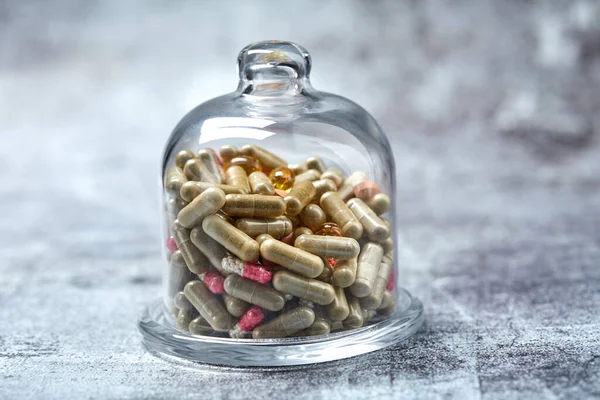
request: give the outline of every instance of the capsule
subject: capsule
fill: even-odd
[[[303,182],[294,186],[292,189],[284,199],[286,207],[286,213],[290,215],[298,215],[302,210],[312,199],[315,196],[316,190],[311,182]]]
[[[360,304],[359,299],[350,294],[347,294],[347,299],[349,311],[348,317],[342,321],[344,329],[354,329],[359,328],[363,326],[364,321]]]
[[[359,239],[363,232],[363,228],[361,224],[345,203],[337,192],[328,192],[323,194],[320,200],[321,206],[329,217],[339,226],[345,235],[354,239]]]
[[[320,226],[318,230],[316,230],[314,234],[316,235],[327,236],[334,236],[343,237],[344,235],[342,231],[337,224],[330,222],[326,222]]]
[[[258,245],[262,245],[263,242],[269,239],[274,239],[271,235],[267,234],[260,234],[262,235],[258,235],[255,240],[260,244]]]
[[[358,171],[352,174],[347,178],[345,179],[343,184],[339,187],[338,192],[343,201],[347,201],[352,197],[354,197],[354,186],[362,182],[367,180],[367,176],[364,172]]]
[[[282,270],[274,274],[272,283],[275,289],[321,305],[329,305],[334,299],[335,295],[334,288],[330,284],[313,279],[306,278],[288,271]]]
[[[300,218],[303,224],[305,225],[313,231],[317,230],[320,226],[326,222],[326,215],[322,208],[315,204],[308,204],[302,211],[300,214]]]
[[[181,188],[184,183],[188,180],[184,173],[182,169],[177,167],[173,167],[175,168],[170,168],[167,172],[165,182],[165,187],[168,192],[173,195],[178,196]]]
[[[290,169],[286,167],[278,167],[270,172],[269,178],[274,188],[279,190],[288,191],[292,188],[295,180],[295,176],[294,172]]]
[[[321,173],[323,173],[326,169],[325,163],[323,162],[321,158],[314,156],[306,159],[306,163],[309,169],[314,169],[320,172]]]
[[[200,314],[216,332],[226,332],[233,326],[233,322],[231,316],[215,295],[214,295],[206,288],[202,282],[198,281],[192,281],[187,284],[184,289],[185,295]]]
[[[191,202],[180,211],[178,215],[179,224],[187,228],[192,228],[201,222],[207,216],[215,214],[218,210],[222,208],[225,203],[226,194],[222,190],[215,188],[209,188]]]
[[[296,186],[301,183],[306,182],[311,182],[320,179],[321,175],[321,174],[318,170],[314,169],[309,169],[309,170],[298,175],[296,175],[294,182],[294,186]]]
[[[380,307],[376,310],[378,315],[387,316],[391,314],[395,311],[395,299],[392,293],[388,291],[387,290],[384,294],[382,302]]]
[[[205,166],[214,179],[218,183],[224,183],[225,180],[223,170],[219,163],[215,152],[210,149],[202,149],[197,153],[197,158],[202,161]]]
[[[330,319],[334,321],[343,321],[348,317],[349,313],[349,308],[344,290],[343,288],[339,287],[334,287],[335,295],[334,299],[327,307],[327,313]]]
[[[269,260],[290,270],[310,278],[314,278],[318,276],[322,273],[324,267],[322,259],[312,254],[274,239],[269,239],[262,242],[260,246],[260,253],[263,259]]]
[[[169,297],[173,297],[177,293],[183,290],[186,283],[194,279],[194,276],[187,266],[180,251],[176,250],[171,256],[168,269],[168,287],[167,291]]]
[[[317,180],[311,182],[315,188],[316,192],[314,199],[319,200],[322,195],[327,192],[334,191],[336,191],[336,187],[334,181],[333,181],[329,179],[321,179]]]
[[[385,224],[368,206],[364,201],[358,198],[352,198],[347,203],[348,207],[362,225],[363,226],[363,230],[368,236],[370,240],[381,243],[387,239],[390,235],[390,230]]]
[[[238,166],[242,168],[248,176],[249,175],[254,172],[258,171],[262,171],[262,167],[259,161],[253,157],[244,155],[237,155],[224,165],[226,170],[232,166]]]
[[[370,181],[364,181],[355,185],[353,189],[355,196],[366,202],[370,200],[374,196],[381,193],[379,186],[376,182]]]
[[[295,240],[294,247],[307,251],[320,257],[342,259],[352,259],[357,257],[360,251],[360,247],[358,242],[355,239],[343,237],[330,236],[308,235],[302,235]]]
[[[360,299],[361,307],[370,310],[374,310],[380,307],[386,288],[392,272],[393,266],[389,261],[382,261],[380,265],[373,287],[370,293],[366,296]]]
[[[201,316],[199,316],[190,321],[188,328],[189,332],[194,335],[206,335],[210,334],[213,330],[206,320]]]
[[[205,218],[202,223],[202,227],[204,232],[228,250],[244,261],[257,261],[259,256],[259,244],[249,236],[226,221],[215,215],[212,215]]]
[[[223,184],[213,183],[194,181],[187,181],[181,186],[180,193],[181,198],[187,202],[191,202],[195,198],[205,191],[210,188],[217,188],[221,190],[226,194],[241,194],[242,190],[235,186],[227,185]]]
[[[197,314],[196,310],[190,309],[186,309],[182,310],[179,310],[177,316],[175,325],[179,330],[188,332],[190,322],[194,319]]]
[[[363,246],[358,262],[357,271],[355,280],[350,289],[353,295],[357,297],[364,297],[370,294],[373,289],[383,255],[383,250],[380,245],[373,243],[368,243]]]
[[[380,218],[382,221],[390,231],[391,233],[392,229],[392,225],[391,221],[387,218],[383,217],[380,217]]]
[[[292,244],[299,236],[304,235],[312,235],[313,233],[311,229],[307,227],[297,227],[293,232],[293,236],[292,237],[293,239]]]
[[[202,181],[212,183],[220,183],[209,171],[202,161],[198,159],[190,159],[185,163],[183,171],[189,180],[198,181]]]
[[[193,152],[188,150],[183,150],[179,152],[178,152],[175,158],[175,166],[183,170],[185,163],[191,159],[195,158],[195,156]]]
[[[274,188],[269,177],[260,171],[256,171],[251,173],[248,178],[250,186],[252,193],[256,194],[265,195],[274,195]]]
[[[222,209],[227,214],[234,217],[257,218],[275,218],[283,215],[286,207],[284,200],[278,196],[267,196],[252,194],[231,194],[226,196],[226,202]]]
[[[286,161],[267,150],[258,146],[254,145],[243,145],[239,150],[240,153],[249,156],[251,156],[259,160],[262,165],[265,169],[270,170],[274,169],[278,167],[287,167],[288,163]]]
[[[237,275],[231,274],[225,280],[225,290],[227,294],[247,302],[261,307],[271,311],[279,311],[285,306],[285,299],[283,295],[270,287]]]
[[[207,273],[209,262],[202,252],[190,241],[190,231],[184,227],[176,220],[173,224],[173,235],[177,245],[184,259],[186,264],[190,271],[196,274]]]
[[[179,197],[175,197],[170,199],[169,199],[166,205],[167,212],[171,220],[175,220],[177,217],[178,212],[184,207],[188,204]]]
[[[230,162],[238,153],[237,147],[229,145],[225,145],[220,148],[219,153],[220,156],[223,164]]]
[[[314,321],[311,326],[303,330],[299,331],[292,336],[298,337],[311,336],[315,336],[329,334],[331,331],[331,327],[329,323],[324,317],[316,316]]]
[[[241,166],[235,165],[229,167],[225,172],[225,176],[226,184],[237,187],[244,193],[249,193],[250,189],[248,177],[244,169]]]
[[[303,329],[310,327],[313,323],[315,319],[315,314],[313,310],[305,306],[301,306],[281,314],[269,322],[258,326],[253,330],[252,337],[255,339],[286,337],[290,336]]]
[[[389,196],[383,193],[379,193],[372,196],[367,203],[370,208],[378,215],[382,215],[389,211],[391,205],[391,201]]]
[[[228,274],[222,269],[221,264],[223,258],[227,257],[227,252],[223,246],[207,234],[200,225],[191,231],[190,238],[192,242],[209,261],[212,265],[224,275]]]
[[[361,311],[363,318],[363,320],[365,324],[370,321],[372,320],[376,313],[376,311],[374,310],[366,309],[362,308]]]
[[[298,175],[308,170],[308,167],[306,163],[304,162],[305,163],[292,164],[288,164],[288,168],[295,174],[293,175]]]
[[[223,293],[223,299],[227,310],[232,316],[236,317],[240,317],[247,311],[251,304],[245,301],[232,296],[226,293]]]
[[[322,174],[320,178],[321,179],[328,179],[334,182],[336,188],[340,187],[343,183],[344,179],[344,172],[337,168],[327,168]]]
[[[393,251],[394,247],[394,243],[393,242],[392,237],[390,237],[387,239],[382,243],[381,243],[384,253],[384,254],[388,254]]]
[[[279,239],[284,236],[289,235],[292,231],[292,224],[290,220],[284,216],[274,218],[262,218],[258,219],[242,218],[238,219],[235,224],[237,228],[251,237],[254,238],[262,234],[268,234],[275,238]]]
[[[337,262],[336,267],[333,272],[331,280],[334,285],[344,288],[351,286],[354,282],[356,277],[357,269],[357,259],[351,259],[349,260],[341,260]]]
[[[174,306],[179,310],[193,310],[194,308],[185,295],[182,288],[182,291],[177,292],[174,297],[173,300]]]
[[[331,283],[331,280],[333,272],[333,268],[328,262],[324,262],[324,268],[322,273],[317,277],[314,279],[327,283]]]

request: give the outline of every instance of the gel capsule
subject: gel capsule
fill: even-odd
[[[221,190],[226,194],[241,194],[242,190],[238,187],[229,185],[194,181],[189,181],[184,183],[181,187],[180,191],[180,195],[183,200],[190,202],[195,198],[205,191],[210,188],[217,188]]]
[[[338,287],[334,287],[335,295],[334,299],[327,307],[327,313],[330,319],[334,321],[343,321],[348,317],[349,313],[349,308],[344,290],[343,288]]]
[[[271,311],[278,311],[282,309],[286,303],[283,295],[274,289],[270,287],[242,277],[237,275],[231,274],[225,280],[225,291],[230,295],[237,298],[256,305]]]
[[[186,283],[194,279],[194,276],[187,266],[180,251],[178,250],[171,255],[168,270],[168,287],[167,291],[169,297],[173,297],[177,293],[183,290]]]
[[[223,170],[219,164],[216,154],[210,149],[203,149],[198,152],[197,157],[203,163],[210,173],[214,178],[217,183],[224,183],[224,177]]]
[[[302,182],[295,185],[292,189],[284,199],[286,207],[286,213],[290,215],[298,215],[307,204],[311,201],[315,194],[316,190],[311,182]]]
[[[280,315],[269,322],[254,328],[252,336],[255,339],[259,339],[285,337],[290,336],[303,329],[305,329],[311,326],[315,319],[315,314],[313,310],[307,307],[300,306]]]
[[[225,169],[229,169],[233,166],[238,166],[242,168],[248,176],[249,175],[254,172],[258,171],[262,171],[262,167],[260,163],[256,158],[249,156],[241,155],[237,155],[224,165]]]
[[[330,236],[336,236],[340,237],[344,236],[343,232],[342,231],[337,224],[331,222],[327,222],[323,224],[322,224],[318,230],[314,233],[315,235]]]
[[[222,190],[215,188],[209,188],[191,202],[180,211],[178,215],[179,224],[187,228],[192,228],[201,222],[206,216],[215,214],[225,203],[226,194]]]
[[[377,242],[384,242],[390,235],[390,230],[385,224],[368,206],[364,201],[358,198],[352,198],[347,203],[348,207],[362,225],[365,233],[367,234],[370,240]]]
[[[326,167],[324,163],[321,158],[314,156],[315,157],[311,157],[307,158],[306,163],[309,169],[313,169],[317,170],[321,173],[323,173],[326,169]]]
[[[349,314],[347,318],[343,321],[343,325],[345,329],[354,329],[359,328],[363,326],[364,321],[360,304],[358,298],[357,298],[350,294],[347,294],[347,298],[349,310]]]
[[[292,223],[287,217],[282,216],[275,218],[263,218],[257,219],[241,218],[236,221],[236,227],[251,237],[256,237],[262,234],[268,234],[278,239],[291,233],[292,231]]]
[[[359,243],[355,239],[343,237],[311,235],[302,235],[295,240],[294,246],[323,258],[350,259],[356,258],[360,251]]]
[[[381,215],[390,210],[391,202],[390,197],[383,193],[373,195],[367,203],[370,208],[378,215]]]
[[[183,150],[179,152],[178,153],[175,158],[175,166],[183,170],[185,163],[191,159],[195,158],[195,156],[193,152],[188,150]]]
[[[255,145],[245,145],[240,148],[240,153],[246,155],[254,157],[259,160],[262,165],[268,170],[274,169],[278,167],[285,167],[289,164],[286,161],[276,155],[265,149]]]
[[[173,225],[172,229],[174,238],[179,249],[190,271],[197,274],[204,273],[208,271],[209,262],[202,252],[196,248],[190,239],[190,231],[184,227],[176,220]]]
[[[212,215],[203,220],[202,225],[204,232],[228,250],[244,261],[257,261],[259,256],[259,246],[257,242],[243,232],[216,215]]]
[[[204,232],[203,227],[199,226],[191,230],[190,237],[191,241],[210,262],[216,269],[220,271],[223,275],[227,275],[227,272],[222,269],[221,265],[222,259],[228,255],[224,247]]]
[[[374,310],[380,307],[393,267],[391,263],[384,261],[380,265],[373,287],[370,293],[366,296],[360,299],[361,307],[370,310]]]
[[[237,187],[244,193],[250,193],[250,188],[248,178],[246,173],[244,169],[239,166],[235,165],[226,169],[225,176],[226,184]]]
[[[233,322],[231,316],[226,310],[217,297],[210,292],[201,281],[192,281],[187,284],[184,289],[185,295],[200,314],[210,325],[215,331],[221,332],[225,332],[232,328]]]
[[[226,202],[222,209],[227,214],[234,217],[259,218],[275,218],[283,215],[285,211],[285,203],[281,197],[277,196],[267,196],[251,194],[231,194],[226,196]]]
[[[288,271],[283,270],[275,273],[273,277],[273,286],[278,290],[315,303],[321,305],[329,305],[334,299],[335,295],[334,288],[329,284],[313,279],[306,278]]]
[[[269,178],[273,185],[275,189],[287,191],[291,189],[293,185],[295,180],[295,176],[294,172],[290,169],[286,167],[279,167],[274,169],[270,173]]]
[[[187,178],[183,172],[182,168],[175,167],[168,170],[166,176],[165,183],[165,187],[168,192],[173,195],[179,196],[180,190],[183,184],[187,182]]]
[[[222,294],[226,309],[231,315],[235,317],[239,317],[243,315],[251,305],[249,303],[225,293]]]
[[[183,171],[189,180],[209,182],[210,183],[220,183],[210,172],[203,162],[198,159],[190,159],[185,163]]]
[[[355,280],[350,289],[353,295],[357,297],[364,297],[370,294],[374,286],[379,268],[383,255],[383,250],[380,245],[373,243],[368,243],[363,246],[358,262],[357,271]]]
[[[357,269],[357,259],[351,259],[349,260],[341,260],[337,263],[335,268],[333,272],[331,280],[334,285],[344,288],[351,286],[354,282],[356,277]]]
[[[263,259],[269,260],[290,270],[313,279],[322,273],[324,266],[322,259],[312,254],[274,239],[266,239],[260,246],[260,253]]]
[[[318,180],[312,181],[313,186],[315,187],[316,193],[314,199],[319,200],[322,195],[327,192],[331,191],[335,191],[336,189],[335,183],[332,180],[328,179],[320,179]]]
[[[314,231],[319,229],[320,226],[326,222],[326,215],[322,208],[315,204],[308,204],[304,208],[300,214],[300,218],[303,224],[309,228]]]
[[[359,239],[363,232],[363,228],[361,224],[348,207],[337,192],[328,192],[323,194],[320,200],[321,206],[329,217],[339,226],[345,235],[354,239]]]
[[[340,169],[336,168],[329,168],[324,171],[321,176],[321,179],[329,179],[335,183],[336,188],[340,187],[343,183],[344,179],[344,175],[342,171]]]
[[[269,178],[263,172],[257,171],[251,173],[248,178],[250,186],[252,193],[256,194],[265,195],[274,195],[274,187]]]
[[[303,182],[311,182],[320,179],[321,175],[321,174],[318,170],[314,169],[309,169],[309,170],[298,175],[296,175],[294,182],[294,186],[295,186]]]

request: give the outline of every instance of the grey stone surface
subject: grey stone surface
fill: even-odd
[[[127,1],[0,1],[0,282],[0,398],[7,398],[418,398],[600,398],[600,148],[597,130],[600,122],[600,8],[595,0],[567,2],[481,1],[429,1],[221,2],[218,6],[207,2]],[[197,103],[235,88],[235,56],[246,43],[267,38],[293,39],[309,49],[314,59],[313,85],[351,98],[372,112],[390,136],[398,165],[400,258],[406,286],[425,302],[427,324],[415,338],[389,349],[348,360],[301,368],[236,370],[180,366],[152,356],[142,349],[135,322],[144,307],[159,295],[162,264],[159,257],[158,168],[163,142],[180,116]]]

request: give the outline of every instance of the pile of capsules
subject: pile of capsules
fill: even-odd
[[[232,146],[223,146],[218,154],[211,149],[203,149],[196,153],[184,149],[175,156],[175,165],[166,172],[165,184],[170,235],[166,244],[169,253],[168,298],[178,329],[194,334],[258,339],[320,335],[336,331],[355,329],[370,321],[390,315],[395,309],[391,225],[383,216],[390,208],[390,198],[362,172],[355,172],[346,177],[340,169],[326,167],[319,157],[311,157],[301,164],[290,164],[271,152],[255,145],[246,145],[238,149]]]

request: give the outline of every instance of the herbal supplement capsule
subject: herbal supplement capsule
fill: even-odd
[[[324,262],[324,268],[322,273],[317,277],[314,279],[327,283],[331,283],[332,273],[333,275],[333,269],[331,265],[327,262]]]
[[[349,308],[344,290],[343,288],[338,287],[334,287],[335,295],[334,299],[327,307],[327,313],[330,319],[334,321],[343,321],[348,317],[349,313]]]
[[[391,201],[388,195],[382,193],[378,193],[371,197],[367,204],[377,215],[381,215],[389,211],[391,205]]]
[[[313,232],[309,228],[305,227],[298,227],[300,228],[296,228],[293,233],[293,239],[292,244],[299,236],[304,235],[312,235]]]
[[[256,305],[271,311],[279,311],[285,306],[285,300],[283,294],[270,287],[242,277],[237,275],[231,274],[225,280],[225,291],[230,295],[237,298]]]
[[[331,280],[334,285],[344,288],[351,286],[354,282],[356,277],[357,269],[357,259],[351,259],[349,260],[341,260],[337,263],[335,268],[333,272]]]
[[[350,294],[347,294],[347,299],[349,310],[349,314],[347,318],[342,321],[344,329],[354,329],[359,328],[363,326],[364,320],[362,314],[361,307],[358,298],[357,298]]]
[[[238,154],[238,151],[236,147],[229,145],[225,145],[220,148],[219,153],[220,156],[223,164],[226,164]]]
[[[295,228],[297,228],[301,223],[300,219],[298,215],[286,215],[288,219],[292,222],[292,226]]]
[[[252,193],[256,194],[265,195],[274,195],[274,188],[269,177],[260,171],[256,171],[251,173],[248,178],[250,186]]]
[[[393,251],[394,246],[393,242],[392,237],[390,237],[387,239],[382,243],[381,243],[384,253],[384,254],[388,254],[392,251]]]
[[[320,179],[318,180],[312,181],[312,183],[316,190],[316,193],[314,199],[319,200],[322,195],[327,192],[332,191],[336,191],[336,187],[334,182],[332,180],[328,179]]]
[[[225,169],[229,169],[233,166],[238,166],[242,168],[248,176],[249,175],[254,172],[258,171],[262,171],[262,167],[260,163],[256,158],[249,156],[241,155],[237,155],[224,165]]]
[[[258,236],[257,236],[255,240],[256,240],[259,245],[263,245],[261,244],[266,240],[270,239],[274,239],[271,235],[267,234],[262,234]]]
[[[265,319],[265,314],[261,308],[257,306],[253,306],[247,310],[247,311],[239,320],[233,328],[229,331],[230,337],[235,338],[243,338],[249,336],[254,328],[259,324]]]
[[[226,202],[222,209],[222,211],[231,216],[235,217],[258,218],[275,218],[283,215],[285,211],[285,203],[281,197],[277,196],[267,196],[252,194],[232,194],[226,196]]]
[[[392,228],[392,224],[390,220],[384,217],[380,217],[380,218],[383,222],[388,228],[390,231],[391,233]]]
[[[372,310],[379,308],[381,304],[393,267],[391,263],[383,261],[380,265],[373,287],[370,293],[366,296],[360,299],[361,307],[365,309]]]
[[[311,235],[310,235],[302,235],[295,240],[294,245],[295,247],[324,258],[349,259],[353,259],[357,257],[360,251],[359,243],[355,239],[344,237]]]
[[[209,171],[202,161],[198,159],[190,159],[185,163],[183,171],[189,180],[209,182],[210,183],[220,183]]]
[[[176,293],[173,298],[173,303],[175,307],[179,310],[184,309],[193,309],[193,306],[185,296],[183,290]]]
[[[377,309],[384,309],[389,308],[389,307],[394,305],[394,297],[391,291],[387,290],[385,291],[384,291],[380,305]]]
[[[207,272],[208,268],[209,262],[202,252],[190,241],[190,231],[184,227],[176,220],[173,224],[172,231],[173,229],[173,235],[177,245],[184,259],[187,266],[191,272],[198,274]]]
[[[361,311],[363,318],[364,323],[366,323],[370,321],[375,316],[376,312],[375,310],[364,309],[364,307]]]
[[[315,204],[308,204],[302,211],[300,214],[300,218],[303,224],[312,230],[317,230],[322,224],[326,222],[326,215],[322,208]]]
[[[221,332],[225,332],[232,328],[233,323],[231,316],[226,310],[217,297],[210,292],[201,281],[192,281],[187,284],[184,289],[184,293],[188,299],[200,314],[210,325],[215,331]]]
[[[395,310],[396,305],[395,304],[395,298],[390,292],[386,291],[383,298],[385,301],[382,300],[382,305],[376,310],[378,315],[387,316],[393,313]],[[383,307],[384,303],[386,307]]]
[[[294,172],[290,169],[286,167],[279,167],[274,169],[270,173],[269,178],[273,185],[275,189],[287,191],[291,189],[293,185],[295,180],[295,176]]]
[[[336,168],[329,168],[324,171],[321,176],[321,179],[328,179],[334,182],[337,189],[339,187],[343,184],[344,179],[344,175],[343,173],[340,169]]]
[[[302,182],[295,185],[289,193],[284,199],[286,207],[286,213],[290,215],[298,215],[307,204],[311,201],[315,194],[316,190],[311,182]]]
[[[280,216],[282,217],[253,219],[249,218],[240,218],[235,222],[236,227],[253,238],[263,234],[268,234],[278,239],[289,234],[292,230],[292,224],[290,220],[284,216]]]
[[[322,224],[318,230],[314,233],[315,235],[330,236],[337,236],[341,237],[345,235],[343,233],[342,231],[337,224],[331,222],[327,222],[323,224]]]
[[[281,167],[286,167],[288,163],[286,161],[267,150],[258,146],[254,145],[245,145],[240,148],[240,153],[249,156],[251,156],[259,160],[262,165],[269,171],[276,168]]]
[[[314,278],[318,276],[322,273],[324,266],[322,259],[312,254],[274,239],[267,239],[260,244],[260,253],[263,259],[266,259],[282,266],[290,270],[310,278]]]
[[[184,173],[182,169],[177,167],[173,167],[168,170],[166,176],[165,183],[165,187],[168,192],[173,195],[178,196],[181,188],[184,183],[188,180]]]
[[[272,272],[260,264],[245,262],[234,256],[227,256],[222,261],[222,268],[226,271],[263,284],[270,282],[272,278]]]
[[[315,336],[329,334],[331,330],[330,324],[327,320],[322,317],[316,316],[314,321],[311,326],[305,329],[294,334],[293,336],[297,337],[310,336]]]
[[[380,245],[373,243],[367,243],[362,249],[361,253],[358,259],[357,271],[355,280],[350,289],[353,295],[357,297],[364,297],[370,294],[375,283],[379,268],[383,255],[383,250]]]
[[[355,196],[359,198],[364,201],[368,201],[375,195],[381,193],[381,191],[378,184],[372,181],[364,181],[355,185],[353,189]]]
[[[168,269],[168,287],[167,292],[169,297],[175,296],[178,292],[182,291],[186,283],[194,279],[194,275],[188,268],[182,256],[181,251],[177,250],[171,256]]]
[[[225,203],[226,194],[222,190],[215,188],[209,188],[191,202],[179,212],[178,217],[179,223],[186,228],[192,228],[201,222],[206,216],[215,214]]]
[[[287,167],[295,174],[293,175],[298,175],[308,170],[308,167],[306,163],[304,162],[305,163],[292,164],[288,164],[288,166]]]
[[[180,210],[188,204],[179,197],[175,197],[168,200],[166,206],[169,217],[173,220],[177,219],[177,215]]]
[[[311,326],[315,319],[315,314],[313,310],[307,307],[300,306],[280,315],[267,323],[254,328],[252,336],[255,339],[259,339],[285,337],[290,336],[301,330]]]
[[[178,310],[178,312],[175,325],[179,330],[188,332],[190,322],[194,319],[197,314],[195,310],[192,309]]]
[[[202,227],[204,232],[228,250],[244,261],[257,261],[259,254],[259,246],[257,242],[247,235],[226,221],[215,215],[212,215],[205,218],[202,223]]]
[[[190,234],[190,238],[195,247],[207,258],[212,265],[224,275],[228,273],[222,269],[221,265],[222,259],[228,255],[228,254],[224,247],[205,233],[202,227],[199,226],[191,230]]]
[[[210,292],[214,294],[222,294],[224,291],[224,277],[218,273],[213,271],[209,271],[206,273],[197,275],[200,280],[201,280]]]
[[[323,194],[320,200],[321,206],[329,217],[339,226],[345,235],[354,239],[359,239],[363,232],[363,228],[361,224],[345,203],[337,192],[328,192]]]
[[[313,279],[306,278],[288,271],[282,270],[274,274],[272,283],[275,289],[321,305],[327,305],[333,301],[335,296],[334,288],[330,284]]]
[[[370,240],[377,242],[384,242],[390,235],[390,230],[385,224],[368,206],[364,201],[358,198],[353,198],[346,203],[348,207],[362,225],[364,231],[368,236]]]
[[[237,187],[244,193],[249,193],[250,191],[249,183],[247,175],[244,169],[239,166],[235,165],[226,169],[225,176],[226,184]]]
[[[196,335],[205,335],[210,334],[213,330],[206,320],[202,316],[198,316],[191,321],[188,326],[188,330],[191,334]]]
[[[180,191],[180,195],[183,200],[190,202],[195,198],[205,191],[210,188],[217,188],[221,190],[226,194],[240,194],[243,192],[239,187],[223,184],[212,183],[195,181],[189,181],[184,183],[181,187]]]
[[[303,182],[311,182],[320,179],[321,174],[318,170],[314,169],[309,169],[309,170],[296,176],[294,182],[294,186],[295,186]]]
[[[251,305],[249,303],[223,292],[223,299],[227,310],[231,315],[235,317],[239,317],[243,315],[248,309]]]
[[[341,322],[336,322],[330,321],[330,328],[331,332],[339,331],[344,329],[343,323],[340,321]]]
[[[203,162],[203,163],[210,173],[215,179],[216,182],[220,183],[224,183],[224,177],[223,170],[220,165],[216,155],[211,149],[201,149],[197,155],[198,159]]]
[[[195,156],[193,152],[188,150],[183,150],[179,152],[178,153],[175,158],[175,166],[183,170],[185,163],[189,160],[195,158]]]
[[[339,187],[338,192],[341,198],[346,201],[352,197],[354,197],[354,186],[359,183],[367,180],[367,176],[364,172],[358,171],[352,174],[347,178],[345,179],[343,184]]]
[[[313,169],[317,170],[321,173],[323,173],[326,169],[326,167],[324,163],[321,158],[314,156],[316,157],[311,157],[307,158],[306,163],[309,169]]]

